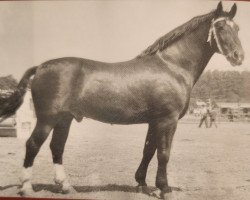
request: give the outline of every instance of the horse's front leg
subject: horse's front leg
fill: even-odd
[[[143,157],[139,166],[136,172],[135,177],[136,181],[138,182],[138,186],[145,186],[147,185],[145,180],[148,167],[149,164],[151,160],[155,153],[156,149],[156,137],[154,133],[154,123],[149,123],[149,126],[147,136],[145,142],[143,153]]]
[[[171,192],[171,189],[168,184],[167,176],[167,172],[166,170],[170,155],[170,151],[173,137],[176,130],[177,123],[178,119],[177,117],[173,117],[169,118],[170,117],[167,118],[158,120],[156,124],[155,131],[156,137],[157,151],[158,167],[156,179],[156,187],[160,189],[161,193],[160,194],[161,198],[165,198],[164,197],[167,193]]]

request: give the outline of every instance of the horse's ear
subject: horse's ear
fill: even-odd
[[[237,9],[237,4],[236,6],[235,2],[231,9],[229,13],[229,18],[232,19],[233,19],[236,13]]]
[[[215,16],[218,17],[223,11],[223,9],[222,2],[220,1],[217,6],[217,8],[215,12]]]

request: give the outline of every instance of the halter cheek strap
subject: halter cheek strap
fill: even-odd
[[[224,17],[220,17],[222,18],[219,18],[215,20],[213,18],[212,22],[209,32],[207,42],[211,43],[210,44],[211,47],[212,45],[212,36],[213,36],[216,42],[217,47],[220,53],[224,55],[225,55],[225,54],[220,43],[216,32],[215,25],[217,22],[225,20],[228,21],[228,19]]]

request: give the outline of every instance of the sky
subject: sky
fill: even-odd
[[[182,0],[172,0],[164,1],[146,0],[128,1],[116,0],[100,1],[97,0],[93,1],[8,1],[6,2],[0,1],[0,76],[12,75],[19,80],[23,74],[28,68],[42,63],[50,59],[68,56],[80,57],[107,62],[115,62],[129,60],[137,55],[161,36],[194,17],[198,15],[205,14],[216,8],[218,1]],[[217,54],[213,56],[206,69],[231,70],[237,70],[241,71],[250,69],[250,44],[250,25],[249,21],[250,17],[250,2],[237,2],[238,11],[234,20],[240,27],[239,35],[245,54],[245,60],[242,66],[238,67],[232,67],[226,59],[221,55]],[[230,10],[233,2],[223,2],[224,10]]]

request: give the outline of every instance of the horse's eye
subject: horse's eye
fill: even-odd
[[[218,26],[217,29],[219,31],[221,31],[225,28],[222,26]]]
[[[214,26],[219,30],[223,29],[225,25],[224,21],[220,22],[219,22]]]
[[[219,21],[218,24],[218,26],[222,26],[222,28],[225,24],[226,26],[226,21],[224,19],[223,21]]]

